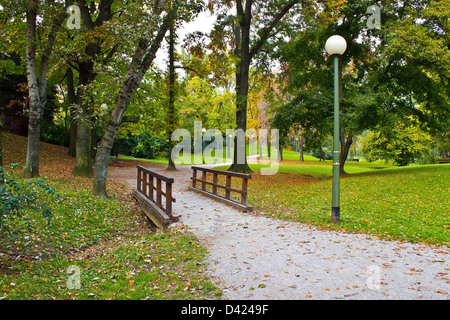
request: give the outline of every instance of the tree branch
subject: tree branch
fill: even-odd
[[[113,48],[110,50],[109,51],[107,55],[102,61],[103,65],[106,65],[112,57],[117,51],[119,47],[119,43],[115,44]]]
[[[52,25],[50,31],[48,35],[48,39],[46,47],[44,49],[42,57],[38,82],[39,95],[44,106],[46,102],[46,94],[47,82],[46,78],[48,66],[53,49],[53,46],[57,36],[57,34],[67,14],[63,11],[52,21]]]
[[[242,0],[238,0],[236,1],[237,11],[237,15],[240,16],[244,15],[244,10],[242,4]]]
[[[80,8],[80,12],[83,23],[86,27],[87,29],[91,30],[93,27],[93,22],[90,16],[90,10],[88,6],[87,5],[85,0],[78,0],[78,3]]]
[[[272,31],[278,23],[286,14],[293,6],[300,2],[300,0],[293,0],[285,6],[282,10],[272,21],[268,26],[263,29],[261,37],[257,43],[251,48],[250,53],[250,58],[253,58],[254,55],[259,52],[259,51],[269,37]]]

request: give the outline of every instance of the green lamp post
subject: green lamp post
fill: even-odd
[[[325,49],[330,56],[334,56],[334,123],[333,146],[333,169],[332,192],[332,223],[340,223],[340,154],[339,131],[339,64],[339,55],[341,55],[347,50],[347,44],[344,38],[338,35],[332,35],[327,41],[325,45]]]

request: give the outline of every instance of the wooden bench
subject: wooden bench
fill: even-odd
[[[248,180],[252,178],[251,174],[247,174],[218,170],[196,166],[192,166],[193,176],[191,177],[192,185],[189,190],[195,191],[203,195],[205,195],[211,198],[225,203],[245,212],[253,211],[253,207],[247,204],[247,194]],[[241,189],[238,189],[231,187],[231,181],[232,177],[241,179]],[[231,198],[231,191],[241,195],[241,202],[237,201]],[[226,180],[224,185],[218,183],[218,178],[220,175],[225,176]],[[212,181],[207,181],[207,173],[212,173]],[[218,194],[218,189],[224,189],[225,191],[224,195]],[[212,186],[211,191],[206,190],[206,185]],[[202,172],[202,177],[198,179],[198,172]],[[202,187],[197,187],[198,182]]]
[[[174,179],[152,171],[142,166],[137,166],[137,189],[133,190],[132,195],[137,200],[147,217],[154,222],[157,227],[163,230],[172,222],[178,221],[179,217],[174,215],[172,211],[172,202],[176,202],[176,200],[172,195],[172,186],[174,182]],[[165,182],[165,191],[163,191],[162,183]],[[162,200],[164,195],[165,201]]]
[[[126,163],[123,161],[121,161],[119,157],[113,157],[111,160],[111,161],[113,165],[116,164],[117,164],[117,166],[121,167]]]

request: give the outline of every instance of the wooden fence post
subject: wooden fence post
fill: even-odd
[[[230,199],[230,194],[231,180],[231,176],[226,176],[226,182],[225,197],[226,199]]]

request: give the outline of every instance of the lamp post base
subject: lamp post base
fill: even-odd
[[[340,223],[340,207],[332,207],[332,223],[336,223],[336,224]]]

